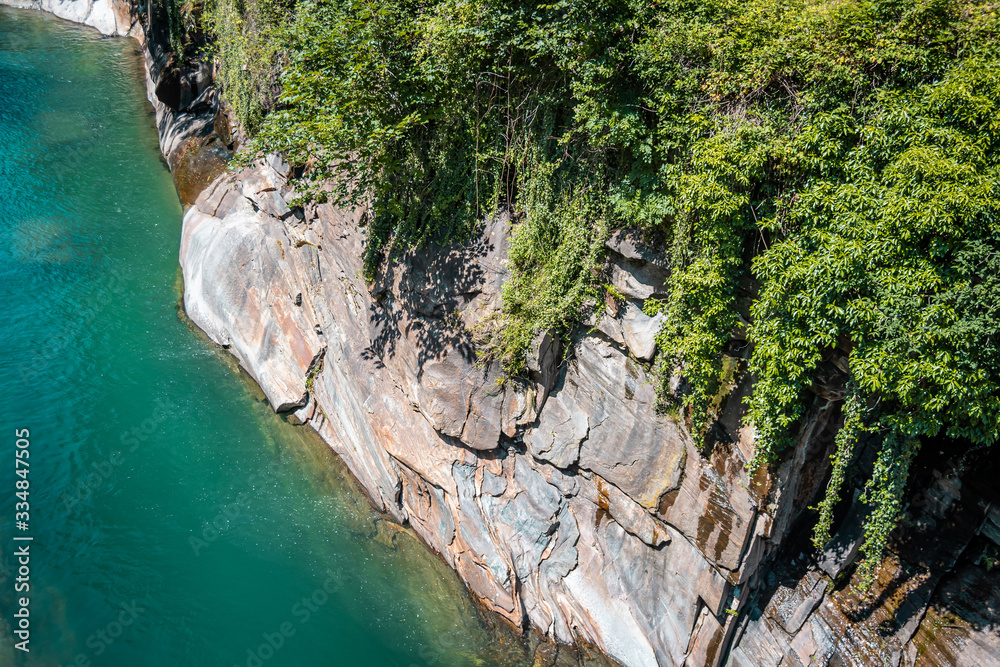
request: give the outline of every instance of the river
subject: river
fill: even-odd
[[[0,332],[0,453],[0,665],[214,666],[503,665],[520,663],[523,649],[487,628],[454,573],[411,534],[377,517],[339,460],[313,433],[273,414],[258,391],[229,358],[195,330],[180,311],[181,282],[177,259],[182,212],[170,175],[160,156],[136,45],[131,39],[103,39],[95,30],[67,23],[43,13],[0,8],[0,279],[5,307]],[[17,561],[15,536],[30,537],[30,654],[14,649]],[[15,523],[15,434],[16,429],[29,430],[29,518],[23,531]]]

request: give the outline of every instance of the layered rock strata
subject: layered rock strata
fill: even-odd
[[[859,578],[849,567],[861,540],[865,507],[858,493],[846,511],[835,539],[823,553],[814,558],[807,544],[790,545],[762,577],[761,585],[742,616],[729,663],[735,667],[794,665],[839,665],[855,667],[874,665],[942,667],[1000,665],[1000,569],[994,569],[1000,562],[1000,495],[995,485],[998,468],[987,460],[974,467],[950,456],[948,443],[926,443],[912,474],[902,526],[894,533],[868,596],[858,595]]]
[[[184,305],[189,316],[216,342],[228,349],[261,386],[274,409],[311,424],[346,461],[378,509],[409,525],[462,576],[477,599],[518,625],[532,625],[559,642],[587,639],[626,665],[706,665],[720,662],[746,587],[790,520],[794,498],[813,494],[817,479],[804,477],[792,462],[784,468],[775,507],[761,510],[761,483],[755,487],[744,473],[751,435],[740,426],[739,399],[747,387],[737,386],[710,455],[697,450],[683,426],[656,414],[648,363],[658,322],[641,313],[640,299],[662,292],[667,272],[644,260],[627,239],[613,242],[617,285],[629,299],[577,338],[565,362],[557,341],[541,335],[535,342],[528,381],[505,380],[495,367],[477,363],[470,332],[490,324],[498,309],[511,224],[502,218],[488,222],[472,242],[429,252],[414,252],[389,266],[373,285],[362,280],[363,212],[348,212],[324,205],[292,209],[287,166],[274,156],[261,165],[214,182],[185,215],[180,257],[185,279]],[[800,458],[829,438],[830,411],[818,405],[805,429]]]
[[[609,303],[575,338],[567,356],[548,335],[535,339],[525,380],[505,380],[495,367],[476,361],[472,335],[494,324],[504,279],[510,222],[493,219],[467,244],[410,253],[391,263],[372,285],[361,279],[365,214],[324,205],[293,209],[288,166],[275,155],[257,166],[215,181],[185,215],[180,255],[187,313],[213,340],[227,348],[260,384],[273,408],[312,425],[346,461],[378,509],[409,525],[457,571],[481,603],[521,627],[533,626],[555,641],[591,641],[624,665],[656,665],[977,664],[1000,657],[994,621],[1000,601],[996,586],[981,593],[990,602],[973,621],[956,621],[950,609],[979,607],[961,593],[961,582],[992,578],[970,555],[999,530],[991,528],[987,486],[954,496],[954,467],[915,477],[911,516],[882,567],[874,601],[860,600],[848,583],[867,508],[858,501],[839,520],[834,542],[823,555],[799,550],[797,522],[825,487],[833,436],[840,423],[839,357],[833,356],[798,435],[798,444],[773,471],[749,480],[744,466],[751,454],[752,431],[743,425],[741,405],[751,386],[746,378],[729,387],[721,418],[711,427],[708,450],[696,449],[684,425],[656,413],[649,366],[659,322],[641,313],[641,300],[663,294],[667,272],[631,238],[618,236],[609,241],[610,277],[625,301]],[[933,541],[912,525],[936,528]],[[958,625],[942,632],[942,617]]]

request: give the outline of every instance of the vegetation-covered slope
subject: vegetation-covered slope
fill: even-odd
[[[639,1],[583,0],[543,4],[474,0],[302,0],[290,6],[271,0],[215,0],[208,10],[226,99],[253,140],[247,155],[279,149],[304,168],[301,185],[309,197],[370,205],[366,266],[372,275],[400,249],[468,235],[483,217],[506,208],[516,219],[502,321],[483,335],[482,353],[520,372],[532,335],[543,329],[566,335],[604,297],[603,244],[615,229],[637,229],[662,247],[672,275],[668,300],[646,302],[646,312],[666,312],[657,361],[662,399],[681,408],[697,436],[711,423],[728,343],[742,329],[751,345],[748,370],[757,379],[748,405],[757,440],[757,464],[772,462],[789,444],[818,364],[837,347],[847,354],[845,425],[838,436],[834,475],[820,513],[816,542],[825,543],[845,471],[861,432],[880,433],[883,444],[867,493],[876,510],[866,526],[865,556],[873,564],[895,522],[910,463],[922,437],[944,434],[983,445],[995,442],[1000,424],[1000,59],[997,5],[966,0],[688,0]],[[737,288],[752,296],[743,321]],[[672,395],[669,378],[679,374],[688,380]]]

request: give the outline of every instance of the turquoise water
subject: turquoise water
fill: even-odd
[[[226,355],[203,339],[179,313],[180,280],[177,259],[182,210],[159,153],[135,45],[34,12],[0,8],[0,278],[5,307],[0,330],[0,453],[0,665],[198,666],[203,665],[510,665],[524,658],[517,646],[503,649],[481,620],[454,574],[410,535],[377,517],[331,451],[307,429],[292,426],[275,416]],[[30,535],[30,654],[13,650],[15,546],[14,535]],[[28,531],[15,527],[15,429],[30,429]]]

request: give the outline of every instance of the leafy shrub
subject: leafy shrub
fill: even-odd
[[[278,38],[282,21],[287,17],[289,9],[278,0],[208,0],[202,19],[205,26],[215,37],[211,50],[218,65],[217,81],[224,92],[223,96],[243,133],[254,135],[260,128],[266,113],[275,103],[279,55],[283,46]]]
[[[281,26],[262,0],[216,0],[213,16],[225,94],[255,138],[248,156],[279,149],[304,168],[299,186],[306,197],[370,206],[365,263],[369,278],[400,249],[465,238],[482,218],[507,209],[515,222],[502,319],[482,350],[518,372],[533,334],[542,329],[565,335],[602,298],[603,243],[614,229],[635,228],[661,243],[672,275],[668,299],[645,304],[647,312],[665,312],[657,362],[662,399],[682,409],[696,437],[702,436],[716,415],[726,347],[740,322],[738,296],[749,295],[749,371],[757,379],[747,407],[756,433],[756,465],[772,463],[793,440],[817,366],[835,347],[849,355],[847,414],[816,536],[823,544],[859,433],[876,432],[884,442],[866,495],[875,506],[864,548],[869,573],[898,514],[909,466],[921,438],[942,432],[983,445],[996,441],[1000,420],[998,157],[1000,82],[996,6],[973,0],[589,0],[540,4],[494,0],[301,0]],[[282,63],[280,98],[268,97],[275,63]],[[686,378],[673,393],[670,377]]]

